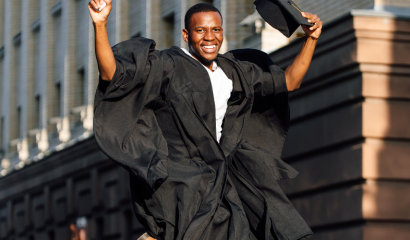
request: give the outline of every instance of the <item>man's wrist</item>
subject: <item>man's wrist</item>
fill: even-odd
[[[320,38],[317,37],[309,36],[306,35],[306,39],[309,40],[309,39],[312,40],[316,41]]]
[[[309,43],[313,43],[316,44],[319,38],[314,37],[310,36],[306,36],[305,38],[305,42]]]
[[[107,22],[106,21],[104,22],[96,22],[98,23],[94,22],[93,23],[94,27],[97,28],[106,28]]]

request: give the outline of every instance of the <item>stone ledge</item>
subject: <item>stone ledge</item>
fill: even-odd
[[[3,59],[5,54],[5,51],[4,46],[1,46],[0,49],[0,59]]]

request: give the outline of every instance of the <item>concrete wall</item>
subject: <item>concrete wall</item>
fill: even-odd
[[[325,26],[323,34],[319,41],[312,64],[300,89],[290,94],[291,116],[291,125],[282,157],[301,172],[296,179],[281,181],[281,185],[286,193],[316,234],[312,239],[352,239],[407,239],[410,235],[410,182],[410,143],[410,133],[408,125],[410,121],[410,61],[408,57],[410,53],[410,19],[396,19],[384,16],[370,15],[366,12],[355,11],[354,16],[350,15]],[[289,65],[300,49],[303,41],[299,40],[271,54],[272,59],[283,68]]]

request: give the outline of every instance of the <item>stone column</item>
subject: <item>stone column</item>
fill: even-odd
[[[4,48],[3,67],[2,86],[1,92],[2,99],[1,103],[2,115],[4,119],[3,132],[3,148],[5,152],[4,157],[2,160],[2,167],[10,167],[10,162],[8,158],[9,148],[11,139],[10,138],[11,119],[10,118],[12,109],[10,109],[13,99],[11,95],[12,87],[12,81],[15,81],[12,70],[14,66],[15,58],[13,51],[13,37],[15,33],[13,21],[13,14],[14,6],[15,2],[11,1],[5,1],[4,4]]]
[[[143,30],[142,36],[146,37],[147,38],[151,38],[153,37],[152,30],[152,26],[150,16],[151,11],[152,7],[152,3],[151,0],[143,0],[142,7],[143,10],[141,16],[142,14],[142,18],[141,20],[143,24],[141,29],[143,29],[142,32]]]
[[[12,46],[11,25],[11,9],[12,9],[10,1],[5,1],[4,6],[4,41],[3,50],[4,54],[3,59],[3,65],[2,88],[2,102],[1,100],[2,108],[2,115],[4,118],[4,122],[3,145],[2,147],[7,153],[10,139],[9,132],[5,129],[9,129],[9,121],[7,117],[9,113],[8,99],[9,95],[10,81],[8,81],[10,78],[10,66],[12,59],[12,54],[11,50]]]
[[[41,0],[40,17],[40,55],[39,57],[40,65],[39,76],[40,74],[39,90],[41,101],[40,103],[39,132],[37,136],[37,144],[40,151],[45,152],[49,148],[48,129],[48,122],[50,114],[49,108],[50,98],[51,98],[50,81],[53,82],[52,72],[48,70],[53,68],[52,60],[52,42],[53,38],[52,33],[52,17],[50,13],[50,9],[52,6],[52,0]]]
[[[70,88],[73,83],[76,76],[75,59],[75,13],[75,2],[70,0],[66,1],[62,1],[62,22],[61,26],[62,30],[62,42],[63,40],[62,48],[64,49],[63,60],[64,58],[63,72],[63,76],[61,84],[62,88],[61,109],[61,125],[59,131],[59,137],[60,141],[64,143],[70,140],[71,136],[70,125],[70,119],[69,117],[71,108],[70,103]]]
[[[95,42],[94,29],[91,18],[88,18],[87,25],[88,23],[88,43],[86,59],[85,73],[86,89],[84,98],[86,103],[86,116],[83,122],[83,126],[85,130],[89,132],[93,130],[93,114],[94,106],[93,108],[95,91],[98,83],[98,69],[95,57]]]
[[[33,110],[32,103],[34,101],[33,92],[33,80],[34,78],[32,69],[33,63],[31,62],[32,58],[33,51],[32,47],[33,41],[31,26],[33,13],[31,12],[34,8],[33,1],[26,1],[25,4],[22,4],[21,12],[22,16],[21,47],[22,55],[20,65],[21,63],[20,69],[21,73],[20,77],[19,92],[18,96],[19,98],[19,104],[21,107],[20,134],[20,142],[18,147],[18,151],[19,159],[24,162],[29,159],[28,125],[30,112]]]
[[[1,104],[4,102],[3,98],[4,96],[3,91],[3,86],[4,78],[3,74],[4,68],[3,69],[4,63],[4,33],[5,27],[4,29],[5,4],[5,0],[0,0],[0,15],[4,17],[0,17],[0,103],[0,135],[0,161],[2,160],[4,147],[3,146],[4,139],[3,138],[3,133],[4,129],[2,124],[3,115],[3,111],[2,109],[4,104]]]

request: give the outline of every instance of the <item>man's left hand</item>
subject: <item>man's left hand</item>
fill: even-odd
[[[317,15],[315,14],[310,13],[306,12],[301,12],[302,16],[308,19],[308,22],[314,24],[314,26],[309,27],[311,26],[302,25],[302,27],[307,37],[311,37],[317,39],[318,39],[321,34],[323,23]]]

